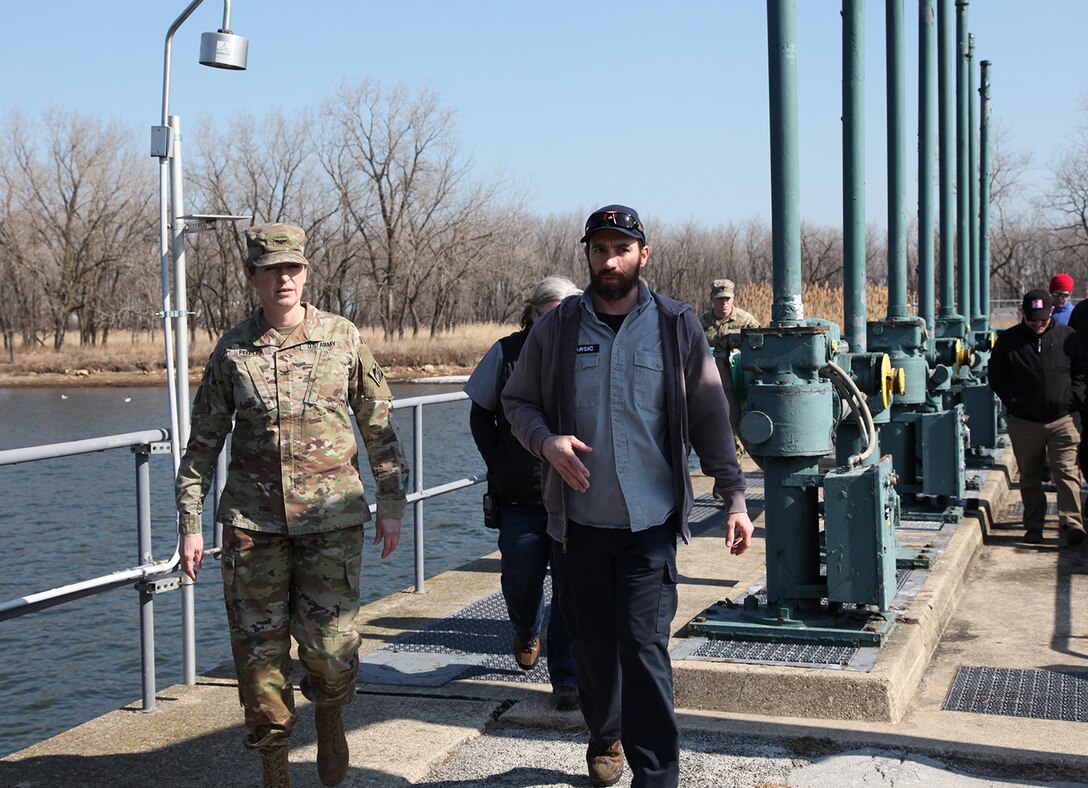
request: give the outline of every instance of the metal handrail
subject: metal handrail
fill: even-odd
[[[162,428],[92,438],[78,441],[0,450],[0,466],[80,455],[120,448],[132,448],[136,456],[138,531],[140,565],[0,603],[0,622],[135,582],[140,592],[142,673],[143,677],[143,711],[155,710],[155,656],[153,614],[153,596],[156,591],[173,590],[177,584],[155,589],[150,581],[176,571],[179,557],[177,545],[172,557],[165,561],[155,561],[151,554],[150,482],[148,460],[153,444],[164,444],[170,440],[170,431]],[[407,495],[407,500],[414,508],[416,593],[424,593],[423,500],[482,483],[487,476],[480,474],[441,484],[428,489],[423,486],[423,433],[422,410],[425,405],[464,400],[468,398],[462,391],[416,397],[393,401],[394,410],[413,409],[414,490]],[[184,636],[183,650],[192,655],[196,633],[190,630]],[[221,458],[217,473],[222,474],[225,468]],[[219,493],[223,479],[217,479]],[[372,515],[376,510],[376,504],[371,504]]]
[[[0,621],[6,620],[87,596],[98,591],[109,590],[129,582],[164,574],[171,570],[170,562],[145,561],[138,566],[0,603]],[[121,448],[146,446],[167,441],[171,438],[168,430],[160,428],[75,441],[18,448],[0,451],[0,466],[67,457]],[[138,496],[144,492],[140,489],[142,479],[138,474]],[[138,451],[136,460],[138,469],[142,461]],[[150,529],[149,520],[145,525]]]
[[[106,436],[76,441],[26,447],[4,450],[0,450],[0,466],[11,465],[26,462],[65,457],[164,441],[170,440],[170,433],[166,428],[154,429]]]

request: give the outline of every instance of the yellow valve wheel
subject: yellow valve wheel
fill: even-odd
[[[973,352],[970,347],[965,345],[961,340],[957,339],[955,345],[955,368],[958,374],[962,367],[970,365],[973,356]]]
[[[884,354],[880,365],[881,396],[884,409],[890,406],[893,395],[903,396],[906,390],[905,386],[906,382],[905,371],[901,368],[892,368],[890,358],[887,354]]]

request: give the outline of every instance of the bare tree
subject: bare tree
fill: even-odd
[[[345,84],[324,104],[320,158],[336,189],[344,222],[350,226],[362,265],[375,289],[377,316],[386,337],[403,336],[407,323],[417,332],[422,321],[421,300],[440,297],[436,287],[446,293],[455,276],[460,281],[482,245],[514,229],[520,209],[512,199],[510,208],[492,211],[502,189],[498,184],[482,185],[469,182],[471,162],[459,152],[451,110],[440,108],[436,94],[425,90],[413,96],[402,86],[386,89],[376,82],[366,80],[356,85]],[[487,228],[470,229],[469,218],[490,212],[493,224]],[[430,308],[432,332],[440,323]]]
[[[151,190],[147,180],[140,178],[142,159],[137,157],[132,136],[115,123],[105,124],[90,116],[50,109],[42,115],[42,132],[16,115],[9,116],[4,126],[3,148],[0,154],[0,181],[12,196],[12,207],[26,224],[24,258],[41,280],[45,307],[50,315],[54,350],[63,347],[70,317],[74,315],[81,320],[83,341],[95,341],[112,307],[109,272],[147,257]]]
[[[1048,244],[1045,223],[1039,211],[1027,202],[1022,180],[1031,163],[1031,156],[1028,152],[1011,150],[1007,130],[996,120],[991,122],[990,150],[989,207],[991,291],[1000,297],[1017,299],[1040,278],[1050,279],[1042,270],[1044,251]]]
[[[773,256],[771,228],[765,221],[758,217],[751,217],[743,222],[741,228],[742,245],[751,281],[771,281],[773,272]]]
[[[1087,271],[1084,261],[1088,247],[1088,117],[1077,126],[1068,144],[1052,165],[1052,182],[1044,201],[1051,232],[1050,247],[1045,255],[1049,273],[1059,270],[1067,271],[1077,279],[1083,279]],[[1088,93],[1082,97],[1082,110],[1088,115]]]
[[[224,131],[204,127],[190,176],[196,190],[190,201],[198,201],[212,213],[250,213],[256,222],[287,222],[299,225],[307,232],[307,254],[313,264],[309,282],[310,300],[323,309],[343,307],[346,297],[334,288],[348,278],[341,260],[328,260],[330,233],[335,237],[335,229],[326,226],[338,210],[337,200],[322,169],[318,166],[314,146],[312,113],[303,111],[289,118],[276,110],[258,120],[242,113],[230,119]],[[211,336],[219,335],[244,317],[255,305],[243,276],[241,262],[246,254],[240,226],[231,224],[193,237],[190,244],[188,275],[194,299],[203,316],[203,325]]]
[[[29,224],[26,217],[14,207],[15,193],[9,182],[0,177],[0,276],[8,285],[0,290],[0,324],[9,358],[13,356],[14,334],[21,333],[23,347],[29,347],[41,341],[46,327],[41,320],[44,310],[40,307],[45,294],[40,279],[33,270],[34,262],[29,253],[31,248]]]
[[[843,263],[842,231],[838,228],[826,227],[802,221],[800,225],[801,261],[803,281],[812,284],[837,284],[841,282]]]

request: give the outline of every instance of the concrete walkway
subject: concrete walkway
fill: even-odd
[[[926,533],[901,533],[904,543],[940,541],[939,555],[875,665],[869,671],[674,659],[683,740],[682,786],[953,786],[1088,785],[1088,727],[1086,723],[943,710],[957,671],[963,666],[1042,671],[1088,682],[1088,546],[1066,547],[1049,524],[1044,545],[1024,546],[1008,490],[1006,467],[987,473],[980,511],[947,528],[943,542]],[[357,701],[345,711],[353,764],[343,786],[588,786],[584,761],[586,733],[579,713],[555,711],[546,684],[438,677],[430,687],[361,682]],[[226,673],[160,691],[158,712],[143,715],[134,704],[0,760],[0,786],[260,786],[259,758],[240,748],[241,720],[234,683]],[[494,554],[427,581],[427,595],[400,593],[366,606],[362,655],[369,666],[408,664],[380,649],[499,591],[498,560]],[[675,630],[723,598],[739,599],[763,575],[763,541],[741,558],[727,556],[720,521],[680,550],[681,597]],[[301,722],[292,739],[292,779],[295,786],[317,786],[312,710],[300,699]],[[673,651],[679,654],[688,638],[676,637]]]

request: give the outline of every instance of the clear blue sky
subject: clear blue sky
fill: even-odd
[[[175,37],[171,108],[190,130],[203,118],[316,105],[343,80],[367,77],[433,89],[456,114],[459,138],[481,177],[500,169],[527,188],[532,208],[541,213],[583,211],[614,201],[629,203],[649,217],[674,223],[692,219],[709,224],[770,214],[766,6],[757,0],[617,3],[401,0],[397,2],[233,0],[232,28],[250,39],[249,70],[241,74],[209,69],[196,64],[200,33],[220,27],[222,2],[206,0]],[[9,2],[3,4],[4,45],[0,49],[0,114],[16,108],[35,116],[50,104],[122,121],[146,140],[161,111],[163,36],[186,2],[135,0]],[[1088,82],[1081,55],[1088,5],[1084,0],[977,0],[969,7],[977,61],[993,61],[993,114],[1009,133],[1009,148],[1034,154],[1033,184],[1044,184],[1049,163],[1084,118],[1080,102]],[[841,4],[830,0],[798,0],[798,59],[800,92],[802,216],[822,224],[841,224]],[[867,220],[885,225],[884,2],[868,1],[866,12]],[[917,1],[906,0],[909,211],[916,207]]]

